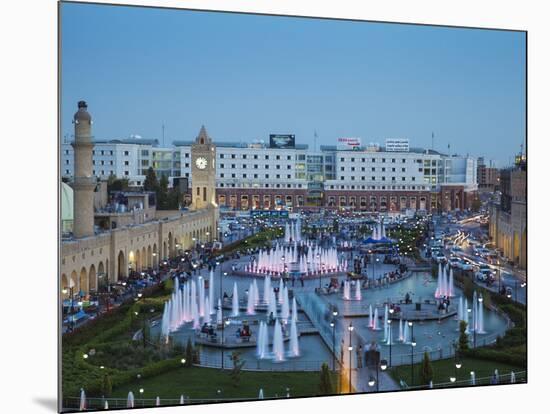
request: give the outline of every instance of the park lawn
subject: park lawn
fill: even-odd
[[[476,378],[476,384],[485,383],[489,383],[485,381],[478,380],[484,377],[491,377],[497,368],[500,375],[508,375],[511,371],[515,371],[517,381],[521,379],[517,372],[526,371],[525,367],[518,366],[486,360],[467,358],[461,360],[462,366],[457,371],[457,382],[470,380],[470,372],[474,370]],[[433,383],[436,384],[450,382],[450,377],[455,375],[455,360],[451,358],[431,362],[433,373]],[[411,385],[411,370],[410,365],[396,367],[391,370],[391,374],[396,381],[402,380],[409,386],[414,385],[416,386],[425,384],[420,384],[420,374],[421,364],[414,364],[414,376],[415,382]]]
[[[138,398],[154,399],[158,396],[162,399],[174,398],[179,399],[180,394],[192,399],[241,398],[257,398],[261,387],[265,398],[286,396],[286,389],[289,388],[291,397],[319,395],[320,372],[264,372],[242,371],[239,387],[234,386],[229,369],[222,373],[220,369],[196,367],[190,367],[173,370],[157,376],[126,384],[114,389],[111,397],[120,398],[126,398],[130,390]],[[139,396],[139,388],[145,389],[143,395]],[[217,390],[222,392],[218,395]]]

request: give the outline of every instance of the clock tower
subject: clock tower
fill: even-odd
[[[211,207],[216,207],[215,189],[216,183],[216,148],[206,130],[204,126],[202,126],[198,135],[191,147],[191,155],[192,167],[191,171],[192,193],[192,209],[196,210]]]

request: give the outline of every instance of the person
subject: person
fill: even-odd
[[[227,292],[224,292],[223,297],[224,300],[228,299],[228,297]]]
[[[304,287],[304,277],[302,276],[300,276],[301,287]]]

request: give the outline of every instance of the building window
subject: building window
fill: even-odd
[[[235,154],[231,154],[231,158],[234,159],[236,158],[236,155]]]
[[[129,151],[124,151],[124,156],[129,156]]]

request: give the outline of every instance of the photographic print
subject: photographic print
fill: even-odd
[[[527,236],[526,31],[477,28],[84,3],[60,2],[59,249],[60,412],[257,401],[321,396],[426,390],[446,388],[508,385],[527,382]]]

